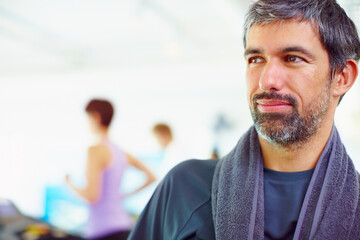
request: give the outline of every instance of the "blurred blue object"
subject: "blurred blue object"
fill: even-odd
[[[45,213],[43,219],[45,221],[52,225],[71,233],[81,233],[88,216],[88,213],[86,203],[81,201],[71,192],[67,189],[65,185],[48,185],[45,190]]]
[[[125,199],[124,206],[127,211],[134,216],[138,216],[142,211],[146,205],[148,201],[152,195],[158,183],[156,182],[140,192],[136,194]],[[124,179],[121,187],[121,191],[125,193],[130,191],[140,185],[144,181],[144,177],[138,170],[131,168],[126,171],[124,175]],[[155,153],[138,156],[136,157],[139,159],[157,176],[161,175],[160,171],[160,166],[164,158],[164,151],[160,151]]]

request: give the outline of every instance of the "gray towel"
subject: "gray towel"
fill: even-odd
[[[330,137],[324,149],[316,166],[303,203],[293,239],[360,239],[360,187],[359,176],[339,137],[337,130],[333,127]],[[234,150],[220,161],[216,168],[213,181],[212,194],[212,207],[216,239],[222,240],[249,239],[264,239],[264,208],[263,163],[257,132],[253,126],[240,140]]]

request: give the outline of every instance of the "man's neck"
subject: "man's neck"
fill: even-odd
[[[333,121],[326,121],[324,120],[321,125],[321,127],[313,136],[309,141],[299,146],[299,145],[293,148],[283,148],[272,143],[270,143],[259,135],[259,139],[263,158],[265,167],[272,170],[286,172],[296,172],[309,170],[315,168],[317,162],[330,136],[333,124]]]

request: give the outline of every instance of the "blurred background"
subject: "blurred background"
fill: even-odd
[[[64,175],[69,172],[80,186],[84,180],[84,166],[87,148],[92,141],[84,108],[87,102],[94,97],[105,98],[113,102],[116,110],[111,130],[113,139],[125,150],[136,156],[155,172],[162,160],[163,154],[150,130],[156,122],[165,122],[172,127],[176,140],[190,149],[194,158],[208,159],[215,146],[220,156],[225,155],[236,143],[238,139],[252,124],[246,99],[245,76],[242,41],[242,27],[244,16],[249,4],[249,0],[201,0],[197,1],[157,0],[2,0],[0,6],[0,197],[12,200],[25,214],[44,219],[55,225],[70,231],[78,231],[86,219],[87,213],[84,203],[71,194],[64,184]],[[358,169],[360,169],[360,85],[359,80],[340,104],[336,117],[336,123],[345,144]],[[127,199],[126,205],[129,212],[138,215],[153,191],[154,187]],[[359,27],[360,23],[360,0],[341,0],[341,4]],[[133,188],[142,181],[136,171],[129,170],[126,174],[123,187],[125,191]]]

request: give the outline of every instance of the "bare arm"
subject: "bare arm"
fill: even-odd
[[[126,196],[129,196],[134,194],[138,192],[147,187],[154,182],[155,182],[156,178],[154,174],[141,162],[137,159],[129,154],[126,154],[126,156],[130,165],[136,168],[141,171],[145,174],[147,178],[144,184],[142,185],[138,188],[131,192],[126,194]]]
[[[69,174],[66,177],[66,182],[72,190],[76,192],[80,197],[86,200],[91,203],[96,202],[99,198],[101,193],[102,175],[105,167],[110,159],[110,153],[108,149],[104,146],[97,146],[89,148],[87,161],[86,166],[86,184],[84,188],[80,188],[75,186],[70,180]]]

